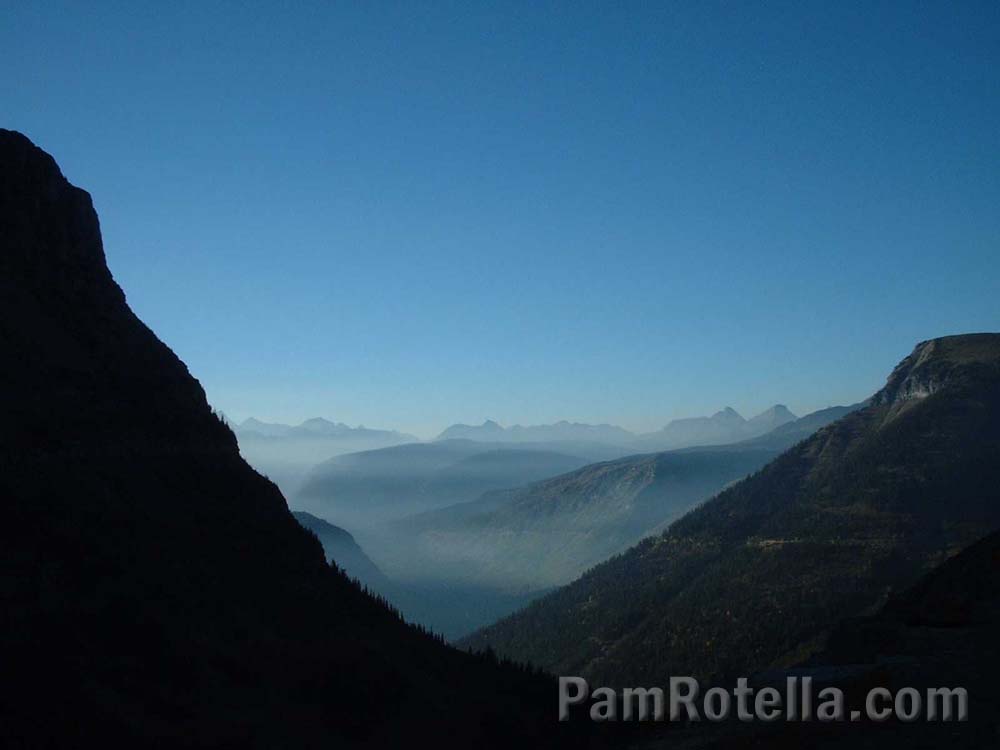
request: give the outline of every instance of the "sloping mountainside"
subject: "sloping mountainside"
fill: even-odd
[[[400,746],[421,738],[438,746],[539,746],[548,741],[554,691],[545,680],[451,650],[412,628],[326,563],[320,545],[290,514],[279,491],[240,459],[233,433],[211,412],[202,389],[178,358],[134,316],[105,264],[98,222],[88,195],[65,181],[54,161],[19,134],[0,130],[0,468],[0,546],[0,661],[8,690],[0,706],[4,745],[26,747],[267,747]]]
[[[489,492],[477,501],[403,519],[394,525],[395,534],[385,553],[396,565],[444,580],[467,581],[520,591],[534,591],[567,584],[591,567],[627,549],[735,481],[762,467],[784,450],[853,407],[835,407],[780,426],[775,433],[738,444],[641,455],[592,465],[512,491]]]
[[[588,568],[629,547],[662,522],[674,519],[730,482],[742,478],[778,454],[773,451],[738,450],[730,453],[692,454],[656,454],[597,464],[516,490],[491,493],[473,505],[483,508],[481,514],[464,505],[448,515],[442,511],[401,521],[395,528],[401,538],[395,548],[398,554],[410,554],[423,562],[416,569],[450,580],[468,580],[515,589],[541,589],[568,583]],[[420,545],[416,550],[405,547],[406,538]]]
[[[467,646],[492,646],[500,653],[535,662],[562,674],[581,673],[614,685],[657,684],[672,673],[727,677],[800,660],[813,651],[832,626],[846,615],[864,613],[947,557],[1000,525],[1000,334],[979,334],[924,341],[897,368],[869,406],[850,414],[803,441],[756,474],[730,488],[673,524],[667,532],[592,570],[576,582],[470,638]]]
[[[314,466],[337,455],[417,442],[417,437],[395,431],[370,429],[362,427],[353,428],[341,423],[336,423],[320,418],[309,419],[297,426],[262,422],[251,417],[233,428],[243,457],[255,468],[277,484],[285,495],[291,497],[300,489],[305,478]]]
[[[912,724],[891,723],[883,730],[863,733],[872,741],[860,747],[953,748],[994,748],[1000,733],[1000,696],[995,685],[1000,668],[1000,645],[996,642],[1000,627],[1000,533],[995,532],[947,561],[918,581],[913,587],[890,599],[876,616],[848,620],[836,628],[824,652],[812,659],[806,668],[850,667],[855,674],[853,682],[862,686],[885,685],[897,690],[903,687],[925,688],[946,686],[965,687],[969,697],[969,724],[957,727],[932,722],[915,732]]]
[[[788,722],[744,724],[734,721],[713,725],[704,723],[678,731],[662,730],[662,739],[643,743],[645,750],[664,750],[677,747],[711,749],[762,747],[795,750],[806,747],[820,747],[831,750],[883,750],[887,748],[973,750],[996,747],[1000,724],[1000,696],[996,689],[996,676],[1000,670],[1000,646],[996,643],[1000,625],[1000,532],[994,532],[921,577],[912,587],[892,596],[876,614],[848,619],[836,626],[825,649],[804,663],[787,670],[774,670],[754,677],[750,684],[783,687],[788,676],[811,677],[817,686],[835,685],[844,691],[849,707],[862,709],[868,689],[883,687],[895,693],[904,688],[915,688],[924,696],[927,688],[965,688],[968,696],[968,723],[933,721],[901,722],[894,718],[886,722],[806,723]]]
[[[766,434],[743,442],[744,446],[765,447],[773,447],[783,451],[797,442],[810,436],[818,430],[852,412],[862,408],[865,404],[859,403],[849,406],[835,406],[816,411],[790,422],[783,423]]]
[[[358,532],[375,524],[452,504],[473,500],[486,491],[517,486],[578,468],[588,463],[590,459],[544,449],[539,446],[499,446],[464,440],[449,440],[435,443],[411,444],[335,457],[315,468],[293,501],[295,506],[314,513]]]
[[[311,514],[304,512],[294,512],[293,516],[305,528],[315,534],[322,546],[328,560],[334,563],[350,577],[355,579],[372,590],[384,594],[390,585],[388,580],[357,543],[352,535],[347,531]]]

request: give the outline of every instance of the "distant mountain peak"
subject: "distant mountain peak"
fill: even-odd
[[[303,421],[298,427],[299,430],[321,434],[338,434],[352,431],[352,428],[345,424],[331,421],[321,417],[315,417]]]
[[[709,416],[691,417],[672,420],[659,431],[642,436],[640,444],[646,451],[657,451],[703,445],[722,445],[757,437],[798,419],[784,404],[777,404],[748,420],[729,405]]]
[[[782,404],[775,404],[764,411],[763,413],[769,413],[785,415],[790,415],[794,416],[794,414],[790,411],[786,405]]]
[[[768,431],[794,421],[799,418],[793,413],[783,404],[775,404],[757,415],[748,420],[747,424],[752,428],[762,431]]]

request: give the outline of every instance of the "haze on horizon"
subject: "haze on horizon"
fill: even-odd
[[[730,404],[747,418],[776,402],[800,413],[866,398],[917,341],[946,334],[1000,329],[993,265],[1000,242],[1000,6],[987,1],[940,5],[805,2],[762,6],[691,3],[659,8],[488,4],[245,5],[233,3],[86,7],[67,2],[5,7],[0,28],[0,125],[22,131],[59,160],[68,178],[94,193],[110,266],[137,313],[191,366],[215,406],[232,417],[296,423],[313,416],[431,437],[451,423],[539,424],[565,419],[652,431],[674,418],[710,414]]]

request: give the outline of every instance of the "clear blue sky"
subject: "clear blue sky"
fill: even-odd
[[[0,125],[22,131],[55,156],[70,180],[92,192],[101,217],[109,263],[137,313],[187,362],[215,405],[233,416],[295,421],[315,415],[430,434],[453,421],[543,422],[564,418],[653,430],[672,417],[712,412],[727,403],[748,414],[779,400],[799,412],[867,397],[919,339],[1000,327],[1000,5],[993,2],[540,3],[6,3],[0,12]]]

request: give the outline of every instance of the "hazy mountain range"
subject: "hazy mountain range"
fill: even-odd
[[[553,452],[584,459],[590,462],[616,458],[635,453],[653,452],[690,446],[727,444],[765,434],[776,427],[795,420],[795,416],[783,406],[777,404],[748,421],[728,407],[712,416],[675,420],[658,432],[639,435],[613,425],[593,425],[563,421],[556,424],[503,427],[491,419],[478,426],[457,424],[447,428],[431,443],[444,443],[461,440],[501,447],[516,446],[525,450]],[[377,430],[314,418],[297,425],[263,422],[252,417],[233,427],[239,442],[241,453],[251,465],[277,483],[287,496],[315,498],[318,494],[314,475],[337,469],[317,467],[339,456],[422,442],[412,435],[394,430]],[[541,477],[536,472],[518,476],[510,471],[509,484],[486,483],[483,488],[517,486]],[[435,463],[434,450],[411,452],[412,461]],[[328,510],[309,501],[306,505],[322,514]],[[343,522],[349,522],[358,515],[352,512],[339,518]],[[475,499],[475,494],[451,501]],[[373,506],[362,502],[356,509]],[[433,502],[425,507],[444,504]]]
[[[405,613],[449,636],[462,635],[503,615],[553,587],[569,582],[588,568],[624,550],[733,482],[760,468],[780,452],[854,407],[835,407],[779,426],[766,435],[734,444],[639,455],[599,463],[546,450],[548,443],[498,443],[452,440],[406,445],[338,457],[315,468],[293,505],[349,528],[392,581],[391,588],[379,588]],[[432,596],[436,607],[420,606]]]
[[[634,439],[634,435],[621,427],[605,424],[595,425],[562,421],[554,424],[526,426],[516,425],[505,428],[490,419],[479,425],[456,424],[447,428],[436,438],[437,440],[466,439],[484,442],[584,442],[609,443],[615,445],[627,445]]]
[[[336,438],[346,440],[368,441],[386,444],[393,444],[418,441],[415,436],[391,430],[380,430],[367,428],[363,426],[351,427],[343,423],[333,422],[320,417],[308,419],[297,425],[263,422],[251,417],[233,427],[238,437],[292,438]]]
[[[471,581],[521,590],[536,590],[566,584],[592,566],[628,548],[724,488],[756,470],[817,429],[856,408],[836,406],[792,422],[784,422],[765,436],[728,445],[645,454],[595,464],[521,487],[488,493],[473,502],[444,508],[395,522],[385,554],[395,567],[420,571],[451,580]]]
[[[338,455],[414,442],[418,439],[412,435],[391,430],[370,429],[362,426],[354,427],[320,418],[309,419],[298,425],[262,422],[252,417],[232,427],[238,439],[241,454],[255,468],[277,483],[287,497],[298,491],[307,473],[316,465]]]
[[[474,499],[487,491],[515,486],[566,472],[587,464],[592,458],[561,453],[549,449],[547,445],[494,445],[465,440],[450,440],[432,443],[416,443],[338,456],[314,467],[293,499],[296,506],[357,532],[375,524],[444,506]]]

